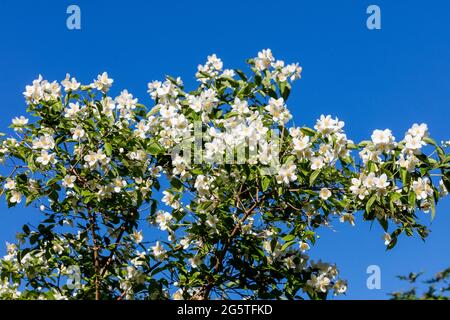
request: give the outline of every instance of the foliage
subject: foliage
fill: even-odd
[[[164,82],[154,81],[147,85],[155,106],[148,110],[125,89],[114,99],[107,95],[113,81],[105,72],[89,85],[82,85],[68,75],[60,84],[38,78],[25,92],[30,119],[23,117],[13,119],[15,135],[3,138],[0,153],[9,172],[3,178],[3,192],[10,207],[22,202],[41,208],[43,219],[39,226],[25,225],[16,244],[8,245],[8,253],[1,261],[0,299],[148,299],[271,298],[300,298],[323,299],[330,293],[338,294],[346,292],[347,283],[339,278],[336,265],[311,261],[305,252],[316,242],[318,229],[337,220],[354,225],[355,215],[361,214],[364,220],[378,222],[386,232],[384,236],[388,250],[395,245],[400,234],[425,238],[429,232],[417,217],[420,211],[435,213],[435,205],[450,186],[450,156],[429,136],[426,124],[414,124],[401,141],[396,142],[390,130],[375,130],[370,140],[355,143],[345,137],[343,121],[322,115],[313,128],[288,126],[292,116],[286,105],[291,89],[291,82],[300,78],[301,66],[275,60],[269,48],[248,61],[250,72],[223,69],[222,61],[214,55],[208,57],[207,64],[199,66],[196,76],[200,84],[193,91],[186,91],[180,78],[167,77]]]
[[[418,279],[422,276],[423,273],[411,273],[407,276],[399,276],[398,278],[409,283],[409,284],[413,286],[409,290],[396,292],[391,293],[391,300],[449,300],[450,296],[449,294],[450,290],[450,268],[449,268],[437,273],[434,277],[420,282],[427,286],[426,290],[422,290],[418,289],[416,285],[419,283]]]

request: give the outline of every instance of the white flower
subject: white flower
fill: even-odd
[[[9,202],[12,203],[20,203],[22,198],[22,197],[21,193],[16,191],[12,191],[10,195]]]
[[[262,71],[268,69],[273,61],[275,60],[272,54],[272,53],[271,49],[265,49],[258,53],[257,59],[256,57],[255,60],[255,66],[258,71]]]
[[[444,184],[443,180],[440,180],[439,182],[440,196],[443,197],[447,196],[448,195],[448,191],[445,185]]]
[[[335,294],[342,294],[346,292],[347,290],[347,282],[342,280],[337,280],[339,281],[336,281],[333,287]]]
[[[412,188],[416,196],[417,201],[418,200],[425,200],[434,193],[429,183],[429,178],[425,178],[423,179],[419,177],[416,181],[413,181],[413,183]]]
[[[80,139],[84,137],[85,133],[84,129],[80,126],[79,125],[75,128],[71,128],[70,131],[72,135],[72,138],[76,140]]]
[[[39,75],[38,79],[34,80],[32,86],[26,86],[26,91],[23,93],[28,103],[37,104],[43,101],[52,101],[56,100],[60,97],[61,93],[61,89],[59,85],[56,81],[50,83],[46,80],[43,80],[41,75]]]
[[[138,100],[137,98],[133,98],[133,95],[126,90],[123,90],[119,96],[115,98],[115,102],[117,103],[117,109],[128,109],[130,110],[135,109]]]
[[[138,136],[143,139],[146,137],[146,134],[150,127],[145,120],[141,120],[136,126],[136,130],[135,131]]]
[[[374,182],[375,186],[378,190],[379,191],[383,192],[388,187],[390,183],[389,184],[388,178],[386,174],[382,174],[382,175],[374,179]]]
[[[156,223],[160,224],[159,225],[159,228],[164,231],[170,228],[170,224],[172,220],[173,216],[169,213],[161,210],[159,211],[158,212],[156,218]]]
[[[340,222],[345,223],[343,222],[348,222],[353,226],[355,226],[355,219],[353,214],[349,213],[344,213],[339,217]]]
[[[219,220],[216,215],[208,214],[207,217],[206,221],[206,225],[215,230],[217,229],[217,224]]]
[[[320,157],[315,157],[311,158],[311,169],[314,170],[319,170],[325,166],[324,160],[323,157],[319,156]]]
[[[11,190],[15,189],[16,185],[16,184],[15,180],[11,179],[12,178],[7,178],[5,183],[4,186],[5,189]]]
[[[363,184],[361,180],[356,178],[352,178],[351,180],[352,184],[349,189],[353,194],[357,195],[360,200],[362,200],[367,196],[369,195],[369,191],[367,189]]]
[[[74,188],[74,184],[76,180],[76,176],[72,175],[66,175],[63,180],[62,185],[67,188]]]
[[[294,256],[291,256],[284,258],[283,261],[284,264],[287,269],[295,269],[296,267],[295,261],[294,260]]]
[[[330,280],[325,274],[321,274],[318,276],[314,275],[311,275],[311,279],[307,281],[307,285],[316,290],[320,291],[324,293],[328,291],[328,285],[329,287],[331,281]]]
[[[339,121],[338,118],[333,119],[332,120],[331,115],[326,115],[328,116],[321,115],[316,124],[314,127],[316,130],[325,135],[332,134],[338,132],[340,132],[344,126],[344,122],[343,121]]]
[[[300,250],[302,252],[304,252],[310,249],[310,247],[308,243],[303,241],[302,240],[299,244]]]
[[[80,87],[80,83],[76,81],[76,80],[74,77],[70,78],[70,74],[67,73],[65,79],[61,81],[62,86],[63,84],[64,89],[66,92],[70,91],[74,91],[78,89]]]
[[[304,137],[297,138],[293,138],[293,147],[294,151],[301,152],[310,147],[310,142],[309,144],[310,138],[307,136],[302,136]]]
[[[127,185],[127,182],[124,180],[118,177],[113,180],[112,186],[114,190],[115,193],[119,193],[122,189],[123,188]]]
[[[39,138],[34,138],[32,142],[32,148],[35,149],[40,149],[49,150],[54,148],[55,147],[55,143],[53,137],[49,135],[46,134],[46,135],[38,137]]]
[[[423,141],[421,136],[413,136],[409,134],[407,135],[406,135],[404,140],[405,142],[405,148],[415,152],[419,151],[422,147],[423,146],[427,144]]]
[[[187,237],[184,238],[180,240],[180,244],[183,248],[185,250],[189,248],[191,240]]]
[[[176,200],[174,195],[168,191],[163,191],[164,197],[163,195],[162,202],[168,206],[170,206],[175,209],[179,209],[180,208],[180,204],[178,200]]]
[[[23,116],[19,116],[21,117],[14,117],[16,118],[12,119],[12,123],[15,127],[14,130],[16,131],[20,130],[20,127],[22,127],[28,124],[29,120]]]
[[[103,92],[104,93],[108,92],[114,80],[109,78],[107,73],[105,72],[103,72],[100,76],[99,74],[97,78],[91,85],[92,87],[97,89],[98,90]]]
[[[324,200],[326,200],[330,197],[331,197],[332,194],[330,190],[326,188],[322,188],[319,193],[320,198]]]
[[[384,243],[386,246],[390,244],[391,240],[392,240],[390,235],[389,233],[385,233],[383,237]]]
[[[415,123],[408,131],[407,133],[412,136],[415,137],[419,137],[421,138],[428,137],[428,128],[427,124],[423,123],[419,125],[420,124]]]
[[[388,151],[394,148],[395,146],[395,138],[392,134],[391,130],[387,129],[383,130],[374,130],[372,135],[371,137],[374,144],[375,148],[381,151]]]
[[[198,255],[197,255],[193,256],[193,257],[189,259],[189,262],[192,268],[198,268],[203,262],[202,258]]]
[[[90,151],[87,155],[84,156],[84,161],[87,162],[90,167],[94,167],[96,164],[98,160],[97,155],[95,152]]]
[[[75,102],[77,103],[69,103],[68,108],[64,108],[65,114],[64,116],[67,118],[74,118],[81,110],[79,103],[80,102]]]
[[[279,170],[278,174],[276,178],[276,179],[279,184],[283,183],[288,185],[291,182],[297,180],[297,176],[296,176],[295,172],[297,168],[296,165],[291,162],[290,162],[283,164]]]
[[[237,97],[236,97],[232,106],[233,111],[237,112],[240,115],[244,115],[249,113],[250,111],[250,109],[248,107],[248,102],[244,100],[241,100]]]
[[[282,126],[292,118],[292,116],[286,106],[282,97],[281,97],[277,99],[271,98],[269,99],[269,103],[265,108],[272,116],[274,121],[280,123]]]
[[[130,236],[135,243],[138,244],[142,242],[144,237],[143,238],[142,231],[143,230],[139,231],[135,230]]]
[[[155,259],[160,261],[164,259],[166,254],[166,252],[162,245],[161,245],[159,241],[157,241],[155,245],[156,246],[151,247],[153,254],[155,258]]]
[[[53,164],[56,163],[55,154],[49,154],[46,150],[42,150],[41,153],[41,155],[35,160],[39,163],[40,163],[45,166],[49,164],[49,163]]]

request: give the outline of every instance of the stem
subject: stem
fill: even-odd
[[[97,238],[95,230],[96,226],[96,222],[95,213],[94,214],[89,210],[88,210],[90,225],[90,229],[93,242],[93,256],[94,260],[95,280],[95,300],[100,300],[100,267],[98,250],[99,250],[97,243]]]
[[[244,212],[244,214],[240,221],[235,225],[231,233],[223,247],[217,258],[216,263],[213,269],[213,276],[219,273],[223,266],[223,261],[228,250],[234,238],[241,227],[241,224],[253,213],[255,208],[265,199],[265,195],[261,196],[258,201],[255,201],[251,207],[247,209],[245,209],[240,199],[240,197],[238,194],[237,201],[242,205],[242,209]],[[201,296],[193,297],[196,299],[207,300],[211,291],[215,284],[212,280],[203,288],[202,292],[200,292]]]

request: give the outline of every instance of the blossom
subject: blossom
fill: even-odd
[[[319,170],[325,166],[324,160],[323,157],[319,156],[320,157],[315,157],[311,158],[311,169],[314,170]]]
[[[127,185],[127,182],[119,177],[118,177],[114,179],[112,183],[112,187],[115,193],[119,193],[122,189],[123,188]]]
[[[371,137],[375,147],[377,149],[385,152],[390,150],[394,148],[395,146],[395,138],[392,134],[391,130],[387,129],[383,130],[374,130]]]
[[[325,135],[332,134],[341,131],[341,130],[344,126],[344,122],[343,121],[339,121],[338,118],[333,119],[332,120],[331,115],[326,115],[328,116],[321,115],[319,119],[318,119],[314,128],[321,133]]]
[[[257,59],[256,57],[255,60],[255,66],[258,71],[263,71],[269,68],[272,62],[275,60],[270,49],[265,49],[258,53]]]
[[[165,257],[166,255],[166,251],[162,245],[161,245],[159,241],[157,241],[155,245],[156,246],[152,246],[151,249],[156,260],[162,261]]]
[[[189,262],[192,268],[198,268],[203,262],[203,260],[200,255],[196,254],[198,255],[196,255],[189,259]]]
[[[392,239],[389,233],[384,233],[383,239],[384,241],[384,243],[386,246],[390,244],[392,240]]]
[[[140,231],[134,230],[134,232],[130,235],[134,242],[137,244],[141,243],[143,240],[142,230]]]
[[[173,218],[173,217],[170,213],[161,210],[157,212],[156,221],[156,223],[158,223],[160,229],[164,231],[170,228],[170,224]]]
[[[419,177],[416,181],[413,181],[412,188],[416,196],[416,199],[419,200],[426,199],[433,194],[433,190],[430,185],[429,183],[429,179],[427,178],[423,178],[423,179]]]
[[[55,147],[55,143],[53,137],[47,134],[44,135],[36,138],[35,137],[32,141],[32,148],[35,149],[40,149],[49,150],[54,148]]]
[[[93,167],[98,163],[107,162],[107,160],[108,160],[106,156],[103,152],[102,150],[98,150],[97,152],[89,151],[89,153],[83,157],[84,161],[87,162],[87,163],[89,167]]]
[[[163,195],[164,195],[161,201],[168,206],[170,206],[175,209],[179,209],[180,208],[180,204],[178,200],[176,200],[175,196],[171,193],[168,191],[163,191]]]
[[[215,230],[217,229],[217,224],[219,221],[219,220],[216,215],[209,214],[207,215],[206,224],[207,226]]]
[[[421,136],[413,136],[409,134],[407,135],[406,135],[404,140],[405,142],[405,148],[414,152],[415,152],[419,151],[422,147],[423,146],[427,144],[423,141]]]
[[[231,107],[232,107],[233,111],[237,112],[238,114],[243,115],[247,114],[251,111],[250,110],[248,107],[248,102],[244,100],[241,100],[237,97],[236,97]]]
[[[327,200],[330,196],[331,198],[332,193],[331,192],[328,188],[322,188],[319,193],[320,198],[324,200]]]
[[[281,97],[277,99],[271,98],[269,100],[269,104],[264,108],[272,115],[274,122],[278,122],[282,125],[289,121],[292,117],[291,113],[289,111],[286,106],[282,97]]]
[[[83,138],[85,135],[85,131],[82,127],[78,125],[76,128],[71,128],[70,131],[72,135],[72,138],[76,140]]]
[[[331,282],[329,278],[324,274],[320,274],[319,276],[313,275],[311,275],[311,279],[307,281],[307,285],[315,289],[324,293],[328,291],[328,286],[329,286]]]
[[[11,190],[15,189],[16,185],[16,184],[15,180],[11,179],[12,178],[7,178],[5,183],[4,186],[5,189]]]
[[[428,128],[427,124],[423,123],[419,125],[420,124],[415,123],[408,131],[407,133],[412,136],[415,137],[419,137],[421,138],[428,137]]]
[[[285,184],[289,184],[294,181],[298,179],[295,173],[297,166],[291,162],[282,165],[278,172],[276,179],[279,184],[283,183]]]
[[[343,222],[348,222],[353,226],[355,226],[355,219],[353,214],[349,213],[344,213],[339,217],[340,222],[345,223]]]
[[[21,117],[16,117],[12,119],[12,124],[15,126],[14,130],[16,131],[20,130],[20,128],[28,124],[29,120],[23,116],[19,116]]]
[[[90,167],[91,167],[95,166],[98,160],[97,158],[97,154],[95,152],[91,151],[87,154],[89,155],[84,156],[84,161],[86,161]]]
[[[74,118],[81,110],[79,103],[80,102],[75,102],[77,103],[69,103],[68,108],[66,108],[64,109],[65,115],[63,115],[67,118]]]
[[[348,287],[347,282],[343,280],[337,280],[333,286],[333,290],[335,291],[335,294],[342,294],[346,292]]]
[[[300,251],[303,252],[304,252],[310,249],[310,247],[308,243],[303,241],[302,240],[299,244]]]
[[[10,195],[9,202],[12,203],[20,203],[22,199],[22,196],[20,192],[16,191],[13,190]]]
[[[80,83],[76,81],[76,80],[74,77],[70,78],[70,74],[67,73],[65,79],[61,81],[62,86],[63,85],[65,92],[78,90],[79,86],[80,88]]]
[[[34,80],[31,85],[26,86],[25,90],[24,95],[26,99],[27,103],[35,104],[39,104],[43,101],[45,102],[57,100],[60,96],[61,92],[59,84],[55,81],[51,83],[43,79],[41,75],[39,75],[38,79]]]
[[[74,188],[74,184],[76,180],[76,176],[72,175],[66,175],[63,180],[62,185],[67,188]]]
[[[367,196],[369,195],[369,192],[365,186],[362,182],[361,179],[353,178],[351,179],[352,187],[351,185],[349,189],[353,194],[357,195],[360,200],[362,200]]]
[[[114,80],[109,78],[107,72],[103,72],[102,74],[97,76],[97,79],[90,85],[94,88],[104,93],[108,92]]]
[[[135,108],[138,101],[138,99],[137,98],[133,98],[133,95],[126,90],[123,90],[119,96],[115,98],[115,102],[117,103],[117,109],[133,109]]]
[[[49,154],[48,151],[44,150],[42,150],[40,156],[37,157],[36,160],[39,164],[40,163],[45,166],[49,164],[53,164],[57,162],[56,161],[55,154]]]

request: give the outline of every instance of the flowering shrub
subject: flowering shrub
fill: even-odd
[[[340,279],[336,265],[308,259],[307,252],[316,241],[318,229],[337,220],[355,225],[355,215],[361,214],[366,221],[378,221],[385,231],[385,244],[392,249],[400,233],[427,237],[427,229],[418,219],[419,211],[435,213],[435,204],[450,188],[450,157],[445,152],[446,144],[439,145],[429,137],[427,124],[414,124],[398,143],[389,130],[375,130],[370,140],[354,143],[344,134],[344,122],[330,116],[321,116],[313,128],[288,126],[292,116],[286,104],[290,93],[292,82],[300,78],[302,67],[275,59],[268,48],[247,62],[252,72],[224,69],[222,61],[214,55],[208,57],[206,64],[199,66],[196,77],[200,84],[194,91],[186,91],[180,78],[148,83],[148,91],[155,103],[149,111],[125,89],[116,99],[107,95],[113,81],[105,72],[87,86],[68,76],[60,84],[39,78],[24,91],[29,119],[23,116],[13,119],[12,126],[15,136],[2,139],[0,152],[4,165],[10,172],[2,178],[4,194],[9,206],[34,204],[42,212],[43,220],[38,226],[25,225],[16,244],[8,244],[7,254],[0,262],[0,299],[121,299],[300,298],[322,299],[331,293],[342,294],[347,290],[347,282]],[[144,219],[154,227],[145,226]],[[159,190],[163,196],[159,203]]]
[[[450,267],[436,273],[435,276],[426,280],[419,281],[419,279],[423,273],[410,273],[406,276],[397,276],[400,280],[408,282],[412,287],[405,291],[393,292],[389,295],[391,295],[391,300],[449,300],[450,298],[449,291],[450,293],[450,285],[449,281],[450,277]],[[420,283],[427,288],[421,290],[415,286]]]

